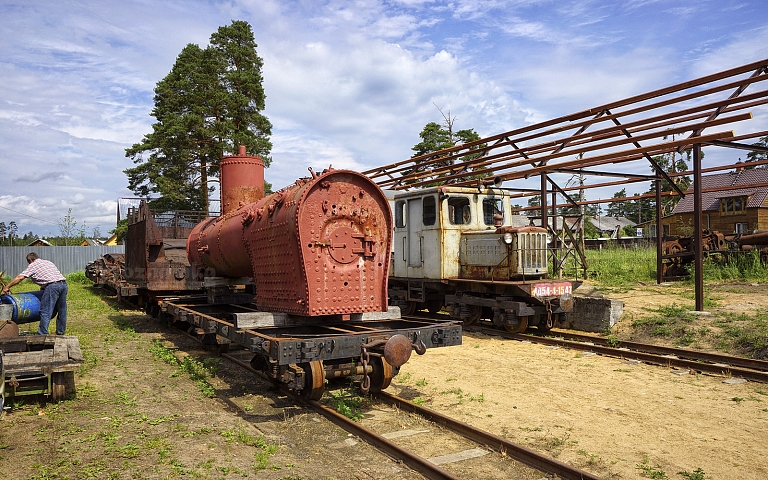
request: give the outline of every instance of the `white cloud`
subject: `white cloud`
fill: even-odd
[[[74,216],[105,232],[114,226],[115,199],[130,195],[123,170],[133,165],[123,151],[151,131],[152,88],[169,72],[179,52],[188,42],[204,46],[216,28],[238,18],[251,22],[264,64],[267,114],[274,125],[273,166],[265,174],[277,189],[307,174],[307,166],[364,169],[408,158],[425,123],[442,120],[435,104],[457,117],[458,128],[472,128],[487,136],[767,57],[768,28],[764,26],[765,7],[751,1],[727,6],[708,0],[675,4],[641,0],[626,3],[476,0],[379,0],[304,2],[255,0],[167,3],[145,0],[111,3],[86,0],[78,3],[30,2],[1,6],[0,47],[3,53],[0,97],[0,165],[8,179],[0,205],[38,218],[34,219],[0,209],[0,221],[12,216],[45,229],[72,208]],[[765,115],[756,114],[756,121],[765,123]]]

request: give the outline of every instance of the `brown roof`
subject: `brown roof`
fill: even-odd
[[[762,206],[768,196],[768,187],[750,187],[755,184],[768,183],[768,168],[757,168],[738,172],[731,172],[702,176],[702,190],[717,188],[732,187],[731,189],[712,192],[702,192],[702,211],[715,211],[719,209],[719,199],[728,197],[741,196],[749,196],[747,208],[753,208]],[[684,198],[680,200],[673,210],[673,214],[693,212],[694,206],[693,186],[691,185]]]

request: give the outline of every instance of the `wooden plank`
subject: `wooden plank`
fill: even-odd
[[[62,337],[57,337],[55,340],[52,357],[52,366],[58,365],[62,365],[68,363],[69,359],[69,355],[68,348],[66,340]]]
[[[43,350],[38,352],[28,352],[10,355],[6,355],[4,358],[4,362],[6,373],[14,373],[22,371],[41,371],[46,364],[50,364],[50,360]]]
[[[84,361],[81,350],[79,346],[79,341],[77,337],[73,336],[71,337],[65,337],[67,342],[68,354],[70,362],[80,364]]]

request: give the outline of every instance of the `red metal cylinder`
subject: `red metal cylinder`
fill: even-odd
[[[220,163],[221,210],[222,216],[238,208],[242,205],[249,204],[257,201],[264,197],[264,164],[260,157],[246,155],[246,146],[240,145],[238,155],[224,157]]]
[[[192,268],[205,269],[217,276],[232,277],[252,277],[256,284],[256,302],[261,310],[311,316],[381,311],[387,310],[387,281],[391,246],[392,218],[386,196],[370,179],[356,172],[343,170],[327,170],[320,175],[301,179],[291,186],[248,205],[197,225],[188,239],[187,252]]]

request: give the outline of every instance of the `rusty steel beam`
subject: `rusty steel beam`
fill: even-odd
[[[587,205],[640,200],[638,199],[654,198],[656,193],[645,193],[626,197],[609,198],[580,201],[574,201],[578,205]],[[734,190],[732,186],[727,186],[702,189],[702,193],[708,193]],[[741,186],[740,184],[739,189],[744,189],[768,187],[768,181],[761,183],[755,183]],[[525,207],[517,209],[513,209],[513,211],[518,211],[539,210],[538,206],[534,207]],[[671,197],[677,195],[673,192],[670,191],[666,192],[660,192],[660,197]],[[558,208],[568,206],[570,203],[559,203],[555,206]],[[510,198],[523,198],[531,195],[517,195]],[[616,182],[622,184],[627,182]]]
[[[519,158],[518,165],[545,165],[553,159],[547,154],[540,157],[531,156],[544,153],[556,154],[566,151],[576,153],[581,151],[575,148],[580,145],[597,145],[599,149],[610,148],[604,140],[627,132],[634,133],[668,126],[692,132],[702,131],[712,125],[707,121],[695,123],[680,127],[680,122],[689,122],[707,115],[710,120],[724,113],[766,103],[765,97],[768,93],[763,91],[742,95],[748,86],[768,79],[765,68],[768,59],[694,80],[533,125],[528,126],[447,149],[364,172],[382,186],[399,189],[416,187],[428,183],[461,179],[464,174],[455,172],[459,170],[490,174],[511,168],[510,159]],[[614,121],[686,101],[701,98],[732,89],[736,90],[729,98],[625,123],[622,128],[605,128],[588,133],[587,128],[606,121]],[[520,147],[522,142],[574,131],[570,136],[536,144],[532,146]],[[447,161],[454,161],[471,153],[475,155],[481,153],[480,157],[460,164],[441,166]],[[712,86],[712,83],[752,71],[750,77]],[[661,98],[654,103],[634,106],[633,104],[675,94],[672,98]],[[419,171],[405,176],[401,173],[412,168],[419,163]],[[705,86],[700,91],[684,92],[690,88]],[[625,106],[634,107],[623,111],[610,111]],[[494,153],[500,148],[508,148],[506,152]],[[677,146],[677,150],[689,147],[689,144]],[[731,121],[740,121],[732,116]]]
[[[529,175],[538,175],[538,171],[551,171],[558,167],[566,166],[585,167],[601,164],[622,162],[621,156],[635,154],[632,160],[644,158],[646,154],[650,155],[670,152],[669,146],[675,144],[676,148],[689,146],[692,142],[688,139],[680,143],[669,141],[642,147],[637,146],[636,142],[655,139],[689,131],[697,127],[708,128],[751,119],[751,114],[745,113],[717,119],[692,125],[685,125],[656,132],[648,133],[632,138],[621,138],[596,144],[586,145],[580,145],[577,150],[564,150],[539,157],[532,157],[524,160],[510,161],[495,169],[474,169],[472,174],[498,174],[500,170],[504,170],[529,164],[532,159],[542,166],[530,167]],[[394,189],[402,189],[422,186],[433,183],[437,180],[445,182],[452,180],[456,180],[452,185],[469,186],[475,184],[477,180],[461,181],[462,174],[442,176],[438,179],[432,178],[411,183],[406,186],[388,186]],[[595,152],[625,146],[630,144],[636,148],[620,152],[614,152],[596,157],[582,157],[587,152]],[[581,157],[576,161],[562,163],[554,166],[547,166],[549,161],[573,155]],[[529,155],[543,152],[550,147],[552,142],[547,142],[533,151],[528,151]],[[604,160],[599,163],[590,163],[597,158],[618,159],[614,162]],[[725,136],[734,136],[732,132]],[[720,138],[711,138],[715,140]]]

